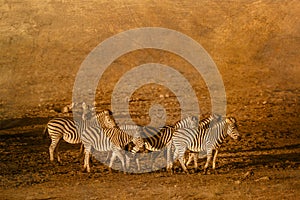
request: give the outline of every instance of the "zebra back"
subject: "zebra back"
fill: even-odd
[[[143,127],[138,125],[124,124],[125,125],[120,125],[119,128],[124,131],[128,134],[134,137],[142,137]]]
[[[91,148],[92,148],[98,151],[109,151],[113,150],[114,147],[116,147],[110,140],[110,139],[107,135],[103,133],[103,129],[98,126],[89,126],[83,131],[81,135],[82,143],[83,143],[85,148],[87,148],[90,152]]]
[[[194,128],[198,127],[198,118],[194,116],[189,116],[185,118],[176,122],[174,128],[177,129],[185,127],[186,128]]]
[[[50,136],[51,140],[54,140],[58,138],[63,137],[66,142],[74,144],[77,144],[81,142],[80,137],[77,133],[75,123],[72,119],[64,118],[53,118],[55,119],[51,119],[47,124],[46,129],[48,130],[49,138]]]
[[[137,146],[136,149],[142,148],[142,147],[144,143],[141,137],[134,137],[128,134],[124,131],[118,128],[111,128],[107,129],[103,129],[103,132],[115,146],[125,149],[132,141],[133,143],[133,144]]]
[[[194,128],[198,127],[198,121],[197,117],[191,116],[190,116],[176,122],[175,126],[165,126],[159,129],[158,129],[147,127],[143,129],[143,132],[146,137],[145,138],[145,144],[147,149],[152,151],[156,151],[161,149],[165,147],[171,140],[173,136],[174,131],[179,128],[185,127],[190,128]]]
[[[145,135],[148,135],[148,137],[144,137],[145,145],[148,150],[155,151],[159,150],[163,148],[171,141],[173,134],[174,130],[175,130],[173,126],[165,126],[159,129],[144,128],[144,132],[146,132],[146,130],[150,131],[150,133],[145,133]],[[154,136],[152,131],[157,131],[155,135],[154,133]],[[149,136],[151,134],[152,134],[150,137]]]

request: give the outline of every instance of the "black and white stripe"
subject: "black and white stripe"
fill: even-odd
[[[87,170],[87,172],[90,172],[89,160],[91,152],[94,150],[101,152],[112,152],[112,156],[110,161],[109,168],[111,168],[116,157],[118,157],[122,164],[123,171],[126,172],[125,159],[123,150],[127,150],[133,152],[138,152],[142,148],[144,144],[142,139],[140,138],[129,135],[125,132],[118,128],[103,129],[96,127],[89,127],[82,132],[81,138],[84,145],[85,150],[84,169],[82,170]],[[133,149],[128,149],[128,145],[133,142]]]
[[[220,147],[224,140],[228,135],[234,139],[239,139],[240,137],[237,128],[236,121],[233,117],[228,117],[216,122],[213,126],[206,129],[198,129],[182,128],[175,130],[172,140],[172,144],[175,148],[174,157],[174,162],[178,158],[184,171],[188,173],[188,172],[183,160],[185,151],[189,150],[193,152],[199,152],[203,151],[207,153],[207,159],[206,163],[204,167],[204,173],[206,173],[210,161],[212,157],[212,151]]]
[[[197,118],[193,116],[190,116],[176,122],[174,126],[168,126],[168,125],[161,128],[157,128],[148,126],[128,125],[121,125],[120,127],[121,129],[126,131],[135,130],[140,130],[141,132],[140,134],[144,141],[145,145],[145,149],[152,152],[164,152],[165,157],[167,161],[167,163],[169,163],[171,159],[171,154],[170,150],[172,150],[167,146],[169,145],[173,135],[173,133],[176,129],[185,127],[190,128],[194,128],[198,126],[198,118]],[[151,164],[151,168],[153,169],[155,160],[159,154],[160,153],[151,153],[150,160]]]
[[[170,126],[168,125],[158,129],[156,129],[152,127],[143,127],[142,132],[142,137],[144,138],[146,150],[147,149],[151,151],[159,151],[163,148],[167,146],[167,144],[171,141],[174,131],[180,128],[193,128],[197,127],[198,123],[198,119],[196,117],[190,116],[176,122],[174,126]]]
[[[126,172],[126,168],[124,156],[122,151],[125,150],[135,153],[139,151],[144,147],[144,143],[141,137],[140,138],[138,130],[134,135],[130,135],[125,132],[118,127],[112,128],[104,128],[102,129],[96,126],[90,126],[81,131],[81,136],[82,142],[85,148],[85,153],[84,166],[83,170],[87,170],[87,172],[90,172],[89,160],[92,152],[94,150],[101,152],[112,152],[112,155],[109,166],[110,171],[116,156],[121,160],[123,171]],[[86,118],[86,112],[83,112],[82,117],[83,121],[89,121]],[[129,158],[127,154],[125,154],[126,158],[126,165],[128,163]]]
[[[71,144],[80,144],[81,140],[79,132],[86,129],[86,127],[93,126],[99,126],[105,128],[112,128],[117,126],[113,118],[112,119],[111,111],[107,110],[104,110],[97,114],[98,115],[93,116],[91,120],[80,120],[75,122],[73,119],[65,118],[55,118],[49,121],[46,126],[44,130],[44,134],[48,134],[51,140],[51,145],[50,143],[49,149],[50,161],[54,161],[54,154],[56,154],[58,162],[62,162],[61,161],[58,151],[59,144],[62,139],[67,142]]]
[[[222,119],[222,116],[217,114],[213,114],[208,117],[205,118],[200,121],[199,120],[199,124],[198,129],[206,129],[213,126],[213,125]],[[201,159],[206,157],[206,152],[189,152],[188,157],[187,163],[186,161],[185,163],[187,167],[191,162],[193,159],[194,163],[194,168],[197,169],[198,167],[198,162],[197,164],[198,158]],[[215,154],[214,152],[212,167],[214,171],[215,168],[216,159],[218,154],[218,149],[215,149]]]

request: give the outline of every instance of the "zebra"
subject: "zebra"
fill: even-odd
[[[189,173],[185,165],[183,160],[184,154],[187,149],[194,152],[198,152],[202,151],[206,152],[207,156],[207,160],[204,169],[204,174],[206,174],[209,163],[212,157],[212,151],[217,148],[219,148],[222,143],[225,139],[228,134],[232,139],[240,140],[239,132],[238,132],[236,123],[236,119],[232,117],[226,117],[219,121],[214,124],[213,126],[206,129],[198,129],[182,128],[178,129],[174,132],[172,140],[172,144],[175,148],[174,157],[174,162],[178,158],[182,167],[185,173]],[[170,167],[172,168],[172,163]]]
[[[170,150],[171,150],[168,146],[170,143],[173,133],[176,129],[185,127],[190,128],[194,128],[198,126],[198,118],[194,116],[189,116],[185,118],[176,122],[174,126],[167,125],[161,128],[157,128],[149,126],[127,125],[122,125],[119,127],[123,130],[128,131],[138,129],[141,131],[141,137],[143,138],[145,145],[145,149],[149,151],[156,152],[162,151],[165,148],[167,151],[166,158],[168,164],[170,161],[171,154]],[[153,170],[154,161],[157,157],[160,154],[154,154],[152,153],[150,158],[151,160],[151,167]]]
[[[104,128],[102,129],[96,126],[90,126],[81,132],[81,139],[84,146],[85,152],[84,164],[83,171],[90,172],[90,168],[89,164],[90,156],[93,150],[101,152],[108,152],[112,151],[112,155],[109,166],[109,170],[111,171],[112,166],[115,159],[117,157],[120,159],[124,173],[126,173],[125,156],[126,158],[126,164],[129,159],[128,154],[123,155],[123,151],[132,143],[133,145],[132,149],[129,148],[128,150],[135,153],[143,149],[144,145],[142,138],[137,136],[138,135],[133,136],[129,135],[118,127],[112,128]],[[83,113],[82,120],[86,119],[85,118]]]
[[[213,126],[214,124],[222,119],[222,116],[218,114],[213,113],[208,117],[205,118],[200,121],[199,120],[199,124],[198,129],[206,129]],[[184,162],[187,167],[193,159],[194,162],[194,168],[196,169],[198,168],[198,164],[197,162],[198,158],[202,159],[202,158],[206,157],[206,152],[202,152],[202,151],[198,153],[196,152],[189,152],[188,156],[188,160]],[[215,153],[214,153],[212,166],[213,170],[215,170],[215,166],[216,160],[218,153],[218,149],[215,149]]]
[[[56,154],[58,163],[62,161],[59,155],[58,150],[61,139],[62,139],[68,143],[73,144],[80,144],[81,140],[79,132],[83,130],[88,126],[95,126],[99,123],[101,127],[106,128],[112,128],[117,126],[111,114],[111,110],[104,110],[92,117],[88,124],[82,121],[75,121],[71,119],[67,118],[55,118],[50,120],[47,124],[44,130],[44,137],[47,133],[51,139],[51,143],[49,147],[50,162],[54,161],[54,154]]]
[[[126,124],[122,125],[117,126],[121,129],[121,130],[125,132],[129,135],[134,136],[134,140],[137,137],[142,137],[142,131],[143,127],[138,125]],[[135,153],[133,158],[135,161],[137,165],[138,169],[139,172],[141,168],[140,167],[139,157],[135,154],[138,153],[138,152],[133,152]],[[130,160],[131,160],[128,156],[126,159],[126,167],[129,168],[130,166]],[[106,161],[108,161],[112,155],[110,151],[107,156]],[[144,148],[141,148],[139,152],[144,152]],[[143,144],[144,146],[144,141]],[[136,142],[138,142],[137,140]]]

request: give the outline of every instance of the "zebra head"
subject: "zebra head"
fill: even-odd
[[[94,122],[99,121],[98,122],[102,128],[114,128],[118,127],[112,115],[112,112],[108,109],[103,110],[96,114],[95,109],[94,107],[90,109],[88,105],[84,102],[82,104],[82,120],[85,121],[89,120],[90,122]]]
[[[232,117],[228,117],[225,119],[227,126],[227,134],[234,139],[238,140],[242,139],[241,138],[237,129],[237,126],[236,119]]]
[[[134,145],[132,150],[130,151],[134,153],[140,152],[144,152],[145,150],[145,145],[144,140],[140,137],[134,137],[132,141]]]
[[[185,128],[196,129],[198,126],[199,121],[197,117],[195,116],[189,116],[179,121],[175,124],[175,129],[181,128]]]
[[[116,123],[114,117],[113,119],[112,112],[110,110],[106,109],[100,112],[96,115],[96,119],[97,119],[102,128],[116,128],[118,127]]]
[[[82,104],[82,120],[88,120],[89,118],[90,110],[89,112],[89,107],[84,101]]]

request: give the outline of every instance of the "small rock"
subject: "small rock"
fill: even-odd
[[[235,181],[234,183],[239,185],[240,183],[241,185],[241,181],[239,180]]]
[[[68,106],[66,106],[62,108],[61,112],[64,113],[68,113],[69,111],[69,110]]]
[[[247,172],[243,175],[243,179],[245,179],[249,178],[249,177],[254,175],[254,172],[253,171],[249,171]]]
[[[267,176],[263,177],[260,178],[255,180],[255,182],[262,181],[267,181],[271,179]]]

